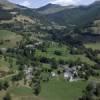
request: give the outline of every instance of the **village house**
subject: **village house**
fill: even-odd
[[[65,72],[64,73],[64,79],[65,79],[71,82],[71,80],[72,82],[74,78],[73,77],[72,69],[70,68],[66,68]]]
[[[28,48],[32,48],[36,47],[32,44],[29,44],[24,47]]]
[[[6,48],[0,48],[0,50],[2,53],[6,53],[8,49]]]
[[[52,77],[56,77],[57,76],[55,72],[51,72],[51,75]]]
[[[44,42],[41,41],[36,43],[35,42],[34,46],[38,46],[42,44]]]
[[[33,70],[33,68],[31,67],[27,67],[27,65],[25,65],[24,72],[26,80],[28,81],[32,80],[33,76],[32,74]]]
[[[71,82],[74,81],[80,80],[79,79],[78,72],[79,68],[80,70],[82,66],[78,65],[74,66],[69,68],[69,65],[65,65],[67,66],[64,66],[64,71],[65,69],[64,74],[64,79],[65,79]]]

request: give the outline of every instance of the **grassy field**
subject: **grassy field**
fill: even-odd
[[[18,66],[16,64],[16,59],[11,57],[6,57],[6,61],[4,57],[5,56],[0,56],[0,75],[1,73],[0,79],[1,80],[6,80],[7,81],[8,80],[9,81],[14,74],[15,76],[18,72],[17,69],[18,71]],[[1,74],[2,73],[3,73],[5,74]]]
[[[9,63],[4,60],[4,57],[1,57],[0,60],[0,71],[8,71],[9,69]]]
[[[0,30],[0,41],[3,41],[3,44],[0,44],[0,48],[1,47],[5,48],[3,47],[10,47],[8,48],[15,47],[16,46],[16,42],[20,41],[22,38],[22,36],[16,34],[16,33],[5,30]],[[8,40],[10,41],[7,41]]]
[[[12,69],[13,71],[16,71],[17,70],[18,66],[16,65],[16,59],[11,57],[6,57],[6,59],[4,58],[4,56],[0,56],[0,71],[8,71],[9,70],[9,68]],[[10,64],[12,64],[10,65]],[[12,66],[11,66],[12,65]]]
[[[75,82],[70,83],[63,80],[52,80],[48,83],[43,84],[42,89],[40,96],[43,97],[43,100],[76,100],[82,95],[82,91],[83,91],[87,83],[85,81],[81,81]]]
[[[64,45],[65,46],[60,47],[56,45],[52,46],[49,47],[49,49],[48,47],[46,52],[42,52],[41,50],[36,50],[35,56],[37,57],[41,57],[39,56],[49,58],[54,58],[58,61],[62,59],[62,60],[67,61],[77,61],[79,59],[83,62],[87,63],[88,64],[93,65],[96,63],[92,61],[84,55],[71,55],[69,52],[69,51],[68,47]],[[57,50],[58,50],[63,54],[59,56],[53,53]]]
[[[47,83],[42,83],[42,88],[41,92],[39,96],[34,96],[33,93],[32,89],[27,87],[22,86],[21,88],[20,86],[16,87],[14,86],[12,87],[8,90],[12,96],[12,100],[77,100],[82,94],[82,92],[85,88],[87,84],[87,82],[85,81],[72,82],[72,83],[64,81],[63,79],[53,79]]]
[[[33,94],[31,89],[26,87],[12,87],[8,89],[8,91],[10,94],[12,98],[12,100],[34,100],[34,96],[35,97]],[[2,100],[2,99],[6,93],[5,91],[0,91],[0,100]],[[35,100],[36,100],[36,99],[35,98]]]
[[[10,91],[12,94],[17,95],[23,95],[21,96],[28,95],[33,95],[32,90],[31,88],[25,87],[12,87]]]
[[[100,54],[99,53],[97,57],[98,57],[99,60],[100,58]]]
[[[100,43],[89,43],[84,45],[86,46],[84,47],[88,48],[92,48],[93,50],[97,50],[95,49],[100,50]]]

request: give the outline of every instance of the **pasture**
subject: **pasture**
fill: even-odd
[[[87,57],[83,54],[84,55],[73,55],[69,53],[69,48],[65,45],[61,46],[55,45],[52,46],[51,46],[48,48],[47,48],[46,52],[42,52],[41,50],[36,50],[35,55],[37,57],[42,57],[51,58],[55,58],[58,62],[60,60],[69,61],[67,62],[72,61],[73,61],[73,62],[78,60],[81,59],[79,60],[88,64],[93,65],[96,63],[92,61]],[[60,51],[61,53],[61,55],[57,55],[56,56],[55,51]]]
[[[88,48],[92,48],[94,50],[100,50],[100,43],[89,43],[84,45],[86,46],[84,47]]]
[[[22,37],[21,35],[16,34],[16,33],[5,30],[0,30],[0,47],[3,48],[9,48],[16,47],[17,46],[17,42],[21,41]]]

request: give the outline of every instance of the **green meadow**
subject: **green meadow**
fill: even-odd
[[[10,31],[6,30],[0,30],[0,40],[1,44],[0,42],[0,47],[4,48],[5,47],[11,48],[16,46],[17,44],[17,42],[21,41],[22,37],[22,36]]]
[[[46,52],[44,52],[40,51],[42,50],[36,50],[35,55],[37,57],[42,57],[51,58],[55,58],[58,62],[59,60],[70,61],[76,61],[80,59],[80,61],[84,62],[88,64],[93,65],[96,63],[92,61],[87,57],[83,54],[84,55],[73,55],[69,53],[69,48],[65,45],[61,46],[61,47],[56,44],[57,45],[50,46],[49,49],[48,47]],[[55,51],[59,51],[63,54],[59,55],[57,55],[56,56]]]

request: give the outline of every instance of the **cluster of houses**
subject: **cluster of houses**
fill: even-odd
[[[64,79],[70,82],[81,80],[78,74],[78,71],[85,65],[79,65],[71,67],[70,68],[67,64],[66,66],[63,66],[64,70],[63,75]],[[24,69],[25,79],[28,81],[32,80],[33,76],[33,72],[34,74],[33,69],[32,67],[28,67],[26,64]],[[51,74],[52,77],[59,77],[59,76],[56,72],[52,71]]]
[[[70,67],[67,65],[63,67],[64,69],[63,75],[64,79],[69,81],[70,82],[76,81],[80,80],[80,78],[78,74],[78,71],[85,65],[79,65],[71,67]],[[58,76],[56,72],[51,72],[51,76],[53,77],[57,77]]]

